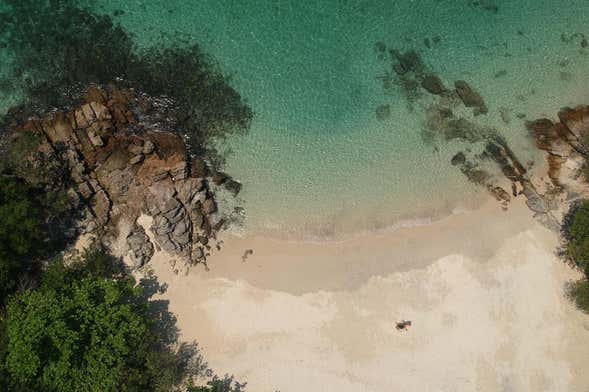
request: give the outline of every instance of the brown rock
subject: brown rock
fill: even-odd
[[[589,132],[589,106],[579,106],[574,109],[568,108],[564,108],[559,111],[558,116],[561,123],[565,125],[570,132],[574,135],[581,141],[585,141]]]
[[[101,225],[105,225],[108,223],[110,216],[111,202],[108,196],[104,190],[99,190],[95,195],[92,200],[92,208],[98,224]]]
[[[444,94],[447,90],[439,77],[435,75],[427,75],[421,82],[421,86],[427,91],[432,94],[436,95],[440,95]]]
[[[93,189],[89,183],[90,182],[85,181],[79,184],[78,185],[78,190],[83,198],[88,199],[90,199],[94,193]]]
[[[458,95],[466,107],[470,107],[475,108],[475,114],[484,114],[488,113],[488,110],[481,95],[473,89],[471,87],[467,82],[460,80],[455,82],[456,91]]]
[[[210,240],[223,225],[223,220],[217,212],[217,204],[206,180],[210,173],[204,159],[191,159],[183,139],[176,134],[158,130],[160,122],[153,123],[152,116],[158,105],[151,105],[147,96],[137,97],[134,92],[110,86],[88,88],[83,104],[67,112],[58,112],[38,120],[31,119],[18,128],[22,132],[36,132],[45,135],[38,152],[69,168],[72,186],[65,189],[73,206],[81,211],[86,211],[84,220],[80,222],[80,230],[91,231],[101,227],[107,237],[113,233],[124,235],[133,267],[140,267],[150,259],[155,247],[189,260],[203,260],[206,256],[203,246],[208,246]],[[134,222],[142,212],[154,217],[151,229],[155,239],[153,245],[142,228],[136,225],[127,233],[128,226],[114,226],[122,222]],[[242,185],[226,174],[219,172],[211,180],[237,195]],[[56,156],[56,146],[63,152]],[[143,111],[148,109],[152,111],[148,116]]]
[[[191,175],[192,177],[199,178],[205,178],[209,176],[209,171],[206,162],[202,159],[198,158],[194,158],[191,163],[191,169],[190,167]]]
[[[224,187],[235,196],[241,191],[242,185],[241,183],[232,179],[231,179],[225,183]]]
[[[230,177],[226,174],[222,172],[215,172],[212,177],[212,180],[215,185],[219,186],[226,182],[226,181],[230,179]]]
[[[202,204],[202,210],[205,215],[208,215],[217,211],[217,206],[215,200],[212,198],[206,198]]]
[[[144,156],[142,153],[131,158],[129,162],[131,165],[135,165],[142,162],[144,160]]]

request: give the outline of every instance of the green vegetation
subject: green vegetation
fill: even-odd
[[[86,278],[56,287],[46,287],[33,291],[27,291],[10,301],[8,305],[6,326],[8,339],[6,366],[16,389],[57,390],[86,390],[91,391],[114,390],[132,390],[136,383],[153,384],[156,379],[136,377],[143,376],[151,370],[146,362],[148,357],[148,322],[145,310],[140,301],[140,294],[130,282],[120,282],[95,278]]]
[[[565,225],[564,234],[568,242],[566,250],[568,257],[583,271],[588,271],[589,263],[589,202],[586,201],[573,208],[568,219],[569,224]]]
[[[568,258],[585,274],[585,278],[570,285],[568,292],[570,298],[574,301],[578,308],[589,314],[589,201],[585,201],[573,206],[565,217],[562,228],[562,234],[566,241],[565,253]]]
[[[43,242],[47,237],[47,232],[44,225],[44,215],[41,203],[35,197],[31,189],[21,180],[14,178],[0,176],[0,295],[3,301],[15,291],[19,282],[23,281],[27,274],[35,268],[36,262],[46,251]]]
[[[77,259],[64,262],[61,253],[76,236],[76,198],[68,196],[71,180],[63,159],[54,159],[65,152],[59,147],[45,154],[37,153],[39,141],[33,133],[24,133],[14,140],[6,136],[14,123],[56,107],[66,107],[75,103],[90,83],[106,84],[116,79],[152,96],[166,98],[165,117],[177,119],[175,126],[190,137],[192,150],[214,162],[221,160],[209,144],[211,139],[246,130],[251,120],[252,112],[215,63],[193,42],[175,38],[150,48],[137,48],[130,35],[108,15],[102,15],[74,0],[0,0],[0,47],[12,60],[5,80],[0,80],[0,89],[17,89],[23,93],[22,106],[13,108],[0,121],[0,308],[0,390],[21,391],[148,391],[219,392],[240,391],[244,387],[228,376],[216,377],[199,354],[196,344],[179,343],[174,316],[167,311],[167,302],[152,299],[153,294],[162,289],[154,278],[135,282],[120,262],[97,244]]]
[[[52,199],[45,190],[32,186],[22,179],[4,171],[0,176],[0,347],[0,390],[22,391],[239,391],[243,388],[230,377],[220,378],[214,376],[198,352],[196,344],[179,343],[174,316],[169,313],[166,301],[152,300],[152,295],[162,289],[155,279],[145,279],[138,283],[130,276],[121,261],[113,257],[100,245],[95,245],[78,257],[65,263],[59,254],[66,244],[50,228],[59,218],[48,203]],[[190,383],[193,378],[210,381],[205,387],[197,387]]]
[[[0,315],[0,384],[3,390],[28,391],[182,391],[239,391],[243,387],[230,377],[220,378],[213,376],[194,345],[178,343],[174,317],[168,311],[166,302],[152,300],[151,296],[161,288],[154,279],[136,283],[126,272],[121,262],[96,246],[84,252],[81,257],[66,264],[60,259],[52,261],[41,275],[36,289],[27,289],[12,295]],[[194,377],[211,379],[206,387],[195,387],[191,381]]]
[[[578,308],[582,310],[587,313],[589,313],[589,283],[586,277],[585,279],[572,283],[569,287],[568,290],[569,297],[574,301]]]

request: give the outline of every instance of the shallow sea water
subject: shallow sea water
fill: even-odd
[[[199,42],[233,78],[233,83],[256,113],[248,135],[231,137],[219,144],[227,153],[227,171],[245,184],[237,204],[246,208],[245,230],[309,238],[336,237],[354,232],[391,227],[415,219],[429,219],[480,200],[483,191],[468,183],[449,162],[454,153],[465,148],[464,144],[426,141],[422,135],[426,99],[410,105],[399,86],[385,93],[379,78],[391,64],[379,60],[374,46],[378,41],[401,50],[417,49],[426,65],[448,85],[458,79],[465,79],[484,96],[490,114],[473,118],[477,123],[495,126],[509,141],[523,162],[537,157],[518,112],[530,118],[555,115],[558,107],[589,102],[589,89],[583,88],[589,63],[589,48],[582,49],[579,37],[565,43],[560,36],[584,32],[589,38],[589,1],[492,0],[487,1],[433,0],[375,1],[346,0],[296,1],[169,0],[121,1],[101,0],[101,12],[125,11],[118,19],[143,46],[156,42],[161,33],[179,32]],[[391,116],[384,121],[376,119],[375,109],[384,103],[391,106]],[[500,108],[507,108],[511,118],[509,125],[501,120]],[[479,4],[497,7],[497,13],[485,8]],[[423,43],[427,37],[430,41],[430,49]],[[437,44],[432,41],[437,35],[441,40]]]

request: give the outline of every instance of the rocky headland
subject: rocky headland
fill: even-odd
[[[78,218],[77,234],[88,233],[99,234],[115,253],[125,258],[133,269],[141,267],[148,263],[157,248],[165,251],[183,262],[175,269],[180,270],[196,263],[204,263],[212,251],[221,247],[215,242],[217,232],[224,227],[225,217],[218,210],[213,187],[223,188],[236,196],[242,185],[224,173],[215,170],[203,158],[191,156],[181,133],[176,129],[165,99],[156,99],[110,83],[104,86],[96,85],[89,87],[78,105],[66,110],[59,110],[21,122],[14,122],[10,125],[14,144],[34,134],[36,144],[21,159],[34,167],[61,166],[62,184],[71,210],[76,211]],[[150,236],[138,221],[142,215],[151,217]]]

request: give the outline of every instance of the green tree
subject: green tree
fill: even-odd
[[[584,312],[589,313],[589,283],[587,279],[583,279],[576,282],[572,283],[568,289],[569,296],[573,301],[578,308]]]
[[[192,377],[211,377],[212,373],[200,355],[195,344],[179,344],[175,318],[167,310],[167,302],[150,299],[151,295],[161,289],[155,279],[142,280],[139,285],[127,275],[120,260],[111,256],[102,247],[96,246],[84,252],[78,259],[65,264],[60,260],[53,261],[44,273],[39,288],[14,295],[7,305],[4,319],[0,316],[0,378],[3,370],[10,390],[77,391],[169,391],[179,389]]]
[[[42,254],[44,247],[43,242],[46,237],[42,207],[33,195],[33,190],[23,182],[15,178],[0,175],[0,294],[3,301],[15,290],[20,277],[34,266],[34,260]]]
[[[564,218],[562,229],[562,234],[566,241],[565,249],[567,257],[575,263],[584,273],[585,277],[578,281],[571,284],[568,289],[568,295],[578,308],[585,312],[589,313],[589,215],[589,201],[584,201],[573,206]]]
[[[129,282],[122,282],[97,278],[85,278],[78,282],[72,282],[58,290],[49,288],[26,292],[10,301],[7,308],[7,329],[8,343],[6,366],[16,386],[26,387],[42,390],[67,391],[110,391],[128,389],[126,384],[127,376],[144,367],[147,348],[149,327],[145,306],[140,303],[141,293]]]
[[[566,251],[568,257],[580,268],[584,271],[588,273],[589,261],[589,201],[585,201],[579,205],[574,207],[569,215],[565,220],[565,225],[563,231],[564,236],[567,240]]]

